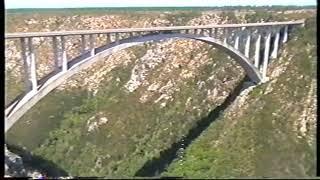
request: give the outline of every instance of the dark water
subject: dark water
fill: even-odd
[[[208,116],[198,121],[195,127],[190,130],[186,136],[179,141],[175,143],[168,149],[164,151],[160,152],[160,157],[152,159],[145,163],[143,167],[136,172],[135,176],[140,177],[148,177],[157,176],[161,175],[172,162],[174,159],[179,158],[182,149],[186,149],[192,142],[194,140],[199,137],[200,134],[208,128],[210,124],[218,118],[224,111],[236,98],[250,83],[248,83],[248,77],[245,77],[234,89],[220,106],[217,107],[208,114]]]

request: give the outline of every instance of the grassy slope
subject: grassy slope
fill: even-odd
[[[316,42],[315,43],[316,30],[315,19],[313,18],[307,22],[306,28],[297,32],[298,40],[292,40],[287,44],[286,49],[292,57],[288,66],[287,71],[280,75],[273,86],[273,90],[269,94],[264,94],[269,83],[258,86],[250,93],[246,103],[248,107],[241,110],[241,114],[238,113],[232,116],[223,116],[213,123],[203,135],[192,144],[186,151],[186,156],[180,160],[175,161],[164,175],[204,178],[223,177],[296,177],[315,176],[315,142],[309,146],[305,138],[298,138],[293,127],[293,123],[299,118],[302,113],[302,107],[310,87],[311,80],[316,78],[315,74]],[[311,134],[315,132],[315,127],[311,127]],[[310,52],[305,48],[300,48],[311,46]],[[284,57],[284,61],[289,61],[288,57]],[[298,78],[303,75],[302,79]]]
[[[10,129],[6,135],[6,139],[10,144],[14,144],[19,145],[25,147],[29,149],[33,149],[39,146],[49,135],[49,130],[57,128],[60,124],[64,117],[64,113],[70,111],[76,107],[82,104],[88,92],[80,91],[76,89],[72,91],[63,91],[65,92],[54,91],[41,100],[27,113]]]

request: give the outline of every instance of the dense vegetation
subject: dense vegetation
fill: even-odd
[[[179,82],[178,86],[180,91],[175,93],[173,102],[164,108],[160,108],[158,104],[148,103],[144,104],[138,103],[138,97],[143,93],[144,89],[128,94],[123,88],[124,83],[128,81],[134,63],[129,64],[125,67],[115,69],[104,76],[113,78],[109,81],[105,82],[96,96],[85,95],[85,91],[80,99],[74,94],[68,94],[62,97],[60,93],[55,93],[45,98],[31,111],[9,131],[8,135],[10,143],[18,144],[26,147],[36,155],[56,164],[60,168],[66,170],[70,175],[85,176],[101,176],[116,177],[133,176],[147,161],[160,156],[160,152],[170,147],[170,145],[183,137],[189,129],[195,126],[197,121],[208,114],[206,113],[218,105],[218,103],[212,104],[205,100],[207,90],[199,91],[197,82],[204,81],[208,84],[206,88],[210,89],[215,87],[214,80],[207,80],[208,77],[222,70],[221,66],[228,60],[226,55],[211,49],[207,46],[210,56],[214,61],[199,70],[200,74],[188,81]],[[108,126],[103,126],[96,131],[88,132],[88,119],[98,120],[106,115],[109,119]],[[30,130],[28,127],[16,132],[24,126],[27,120],[38,115],[41,110],[41,116],[36,118],[36,123],[32,123],[32,127],[37,129],[38,133],[32,134],[32,139],[27,135]],[[220,73],[219,79],[223,79],[227,76],[235,77],[238,71],[230,66],[224,76]],[[163,65],[150,74],[149,78],[156,82]],[[144,54],[143,47],[131,49],[139,57]],[[190,97],[194,97],[188,106],[197,107],[198,111],[187,108],[185,102]],[[168,76],[168,80],[173,78],[184,69],[178,69]],[[60,111],[58,116],[50,113]],[[51,121],[43,120],[49,116]],[[69,101],[74,98],[77,102]],[[194,56],[200,52],[193,52]],[[44,131],[50,127],[51,131]],[[41,109],[47,109],[46,113]],[[234,64],[233,60],[228,62]],[[120,82],[115,79],[120,78]],[[49,106],[54,108],[44,108]]]
[[[148,46],[129,48],[137,59],[124,66],[116,68],[104,75],[106,79],[95,96],[84,90],[54,91],[44,98],[8,132],[6,140],[10,143],[25,147],[34,154],[53,163],[71,175],[86,176],[131,177],[148,161],[161,156],[161,152],[167,149],[186,135],[190,129],[196,126],[198,121],[204,117],[221,103],[222,99],[214,103],[207,101],[207,89],[214,89],[219,82],[234,78],[236,83],[240,83],[239,68],[226,55],[207,46],[202,46],[207,53],[211,62],[197,69],[195,76],[184,81],[178,81],[176,85],[180,91],[174,93],[173,100],[164,109],[153,103],[156,98],[144,104],[138,102],[140,96],[147,91],[145,86],[130,94],[122,87],[129,80],[132,68],[147,51]],[[315,65],[311,66],[315,57],[315,19],[310,19],[307,25],[307,29],[302,29],[294,35],[300,39],[287,44],[286,51],[294,52],[293,57],[290,61],[289,71],[280,76],[271,93],[264,94],[269,83],[257,87],[251,92],[247,102],[250,106],[242,110],[238,117],[230,116],[223,116],[213,123],[207,131],[187,149],[185,153],[174,162],[163,175],[191,177],[216,177],[271,176],[278,177],[290,175],[295,176],[312,176],[315,170],[314,159],[314,143],[310,146],[306,143],[306,139],[297,139],[291,127],[292,121],[296,120],[301,110],[300,106],[305,100],[304,89],[315,76]],[[301,18],[299,14],[295,15],[274,14],[262,8],[257,13],[245,15],[245,19],[249,22],[257,22],[262,18],[266,21]],[[166,19],[174,25],[185,25],[188,21],[201,15],[200,11],[185,12],[166,14]],[[150,82],[160,81],[167,82],[171,79],[175,79],[184,68],[183,66],[174,70],[163,79],[158,79],[165,66],[161,65],[147,76]],[[88,132],[88,124],[92,121],[100,120],[107,117],[107,125],[93,131]],[[22,89],[15,82],[6,80],[10,94],[9,100]],[[234,23],[241,22],[232,11],[220,14],[224,18],[228,17],[229,21]],[[98,9],[87,10],[71,11],[70,14],[106,13]],[[229,94],[236,84],[226,87],[219,87]],[[198,54],[203,53],[203,48],[191,53],[191,60]],[[198,82],[206,81],[206,89],[199,90]],[[12,22],[19,21],[16,14],[8,19]],[[138,19],[144,14],[131,15],[133,19]],[[302,49],[307,45],[314,48],[310,50]],[[189,105],[185,103],[190,96],[192,99]],[[303,79],[296,80],[300,75],[304,75]],[[207,80],[215,74],[215,79]],[[128,16],[131,11],[124,11]],[[14,27],[10,27],[10,31],[14,31]],[[69,16],[68,12],[62,16]],[[285,55],[284,61],[289,58]],[[27,121],[32,121],[30,126]]]

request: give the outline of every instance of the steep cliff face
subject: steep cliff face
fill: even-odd
[[[235,103],[227,109],[225,113],[202,134],[186,151],[185,156],[175,161],[163,175],[169,175],[189,177],[204,177],[202,178],[223,177],[227,178],[236,177],[306,177],[315,176],[316,168],[316,141],[315,137],[316,131],[316,43],[315,39],[316,31],[315,17],[307,20],[306,27],[293,35],[289,43],[282,49],[282,53],[278,59],[273,61],[269,76],[271,80],[265,84],[254,87],[249,93],[245,93],[237,99]]]

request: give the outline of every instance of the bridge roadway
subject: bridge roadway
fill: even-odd
[[[254,27],[258,27],[275,26],[279,25],[283,26],[288,25],[295,25],[304,24],[304,20],[297,20],[297,21],[275,22],[255,23],[233,24],[210,25],[198,26],[180,26],[162,27],[158,27],[136,28],[121,28],[117,29],[95,30],[91,30],[69,31],[65,31],[43,32],[35,32],[15,33],[11,33],[5,34],[5,39],[19,38],[36,37],[46,37],[59,36],[82,35],[98,34],[119,33],[142,32],[168,31],[188,30],[203,29],[226,28],[231,28]]]
[[[211,25],[201,26],[183,26],[167,27],[133,28],[98,30],[69,31],[51,32],[10,33],[5,35],[6,40],[10,39],[19,38],[21,43],[22,57],[24,62],[26,91],[18,97],[5,108],[5,132],[11,128],[25,113],[41,99],[51,91],[70,77],[79,71],[89,67],[94,63],[115,52],[126,48],[144,43],[148,41],[158,41],[171,38],[190,39],[198,40],[209,44],[231,56],[245,71],[252,81],[255,83],[265,82],[267,79],[266,74],[270,56],[276,59],[280,42],[284,43],[288,40],[289,26],[291,30],[295,26],[304,25],[304,20],[296,21],[260,23],[236,24]],[[55,54],[55,69],[47,76],[42,78],[38,81],[36,77],[36,64],[32,41],[32,38],[38,37],[52,37],[54,56]],[[82,54],[72,60],[67,60],[64,36],[74,36],[81,35],[83,49]],[[116,38],[114,42],[98,47],[94,47],[94,40],[93,35],[97,34],[107,34],[105,35],[115,34]],[[251,41],[255,41],[255,51],[253,59],[249,54]],[[86,35],[90,36],[90,46],[88,51],[84,45]],[[129,38],[119,39],[119,33],[130,33]],[[262,36],[264,39],[263,49],[260,48]],[[58,48],[58,38],[60,38],[61,48]],[[264,55],[260,55],[260,50],[264,50]],[[270,49],[271,42],[273,45],[272,53]],[[139,33],[135,37],[133,33]],[[271,37],[274,37],[273,43]],[[193,29],[193,33],[189,32]]]

